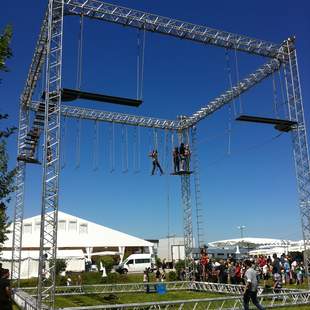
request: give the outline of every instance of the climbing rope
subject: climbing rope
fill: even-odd
[[[76,86],[76,89],[80,90],[82,82],[82,77],[83,61],[83,49],[84,31],[84,16],[85,15],[81,14],[80,19],[80,27],[78,45],[77,66]]]
[[[239,84],[240,80],[239,68],[238,59],[237,51],[236,46],[234,50],[235,58],[235,64],[236,76],[237,84]],[[241,94],[238,96],[239,104],[239,114],[242,114],[243,112],[243,108]]]
[[[113,121],[110,127],[109,134],[109,157],[110,169],[110,173],[113,173],[115,170],[115,124]]]
[[[127,128],[123,123],[122,128],[122,164],[122,171],[123,173],[127,173],[128,171],[128,133]]]
[[[81,128],[82,124],[81,119],[80,117],[77,121],[77,127],[76,144],[76,164],[75,166],[77,170],[80,166],[80,157],[81,141]]]
[[[228,77],[228,83],[230,91],[233,92],[232,74],[231,69],[230,58],[228,49],[225,50],[226,65],[226,69]],[[234,114],[235,118],[236,116],[236,112],[235,97],[232,101],[233,108]]]
[[[94,133],[93,150],[93,170],[96,171],[99,169],[99,123],[97,119],[94,123]]]

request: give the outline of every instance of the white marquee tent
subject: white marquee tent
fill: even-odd
[[[57,258],[67,260],[67,270],[74,271],[82,271],[85,267],[85,259],[90,259],[95,255],[119,255],[122,261],[126,248],[139,249],[147,253],[153,253],[153,244],[144,240],[107,227],[103,226],[69,214],[59,211],[58,216]],[[22,277],[27,278],[37,275],[39,254],[40,234],[40,224],[41,216],[39,215],[24,220],[23,225],[22,254]],[[8,233],[8,238],[3,245],[0,260],[3,261],[5,268],[10,268],[10,262],[12,254],[12,233]],[[13,224],[8,229],[13,231]]]

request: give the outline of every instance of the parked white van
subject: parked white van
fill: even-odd
[[[116,267],[116,271],[121,272],[119,273],[136,272],[143,272],[146,268],[150,268],[152,270],[154,267],[154,263],[153,259],[152,254],[132,254]]]

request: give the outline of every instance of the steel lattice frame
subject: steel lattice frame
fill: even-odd
[[[191,131],[192,139],[192,158],[194,178],[195,203],[196,217],[197,240],[197,241],[199,248],[201,248],[205,245],[204,232],[204,227],[202,203],[201,192],[200,182],[199,165],[197,145],[197,127],[193,126]]]
[[[21,154],[30,110],[38,110],[38,103],[32,101],[32,96],[42,69],[45,59],[47,64],[46,83],[43,170],[43,186],[41,220],[40,258],[39,271],[38,296],[38,306],[41,307],[43,298],[49,300],[53,309],[55,282],[55,261],[56,255],[59,178],[60,115],[129,125],[180,131],[190,128],[209,115],[213,113],[281,68],[285,65],[287,95],[290,114],[290,119],[298,121],[298,127],[292,132],[296,171],[300,201],[303,236],[305,244],[310,244],[310,193],[309,156],[296,53],[294,42],[287,40],[281,44],[277,44],[215,29],[143,12],[106,3],[99,0],[49,0],[48,10],[44,19],[21,101],[19,128],[18,154]],[[168,120],[81,108],[61,105],[61,84],[63,23],[64,14],[77,15],[82,14],[86,17],[142,29],[204,44],[217,46],[271,58],[268,62],[220,96],[210,102],[191,116],[177,120]],[[19,257],[21,249],[24,196],[25,164],[20,162],[18,166],[17,191],[17,197],[14,218],[13,247],[13,258]],[[190,191],[190,176],[181,176],[182,202],[184,209],[184,221],[187,259],[191,257],[192,235],[192,221]],[[20,278],[20,259],[17,265],[13,259],[12,266],[13,278]],[[309,262],[309,256],[306,252],[306,261]],[[45,276],[50,275],[50,280]]]
[[[43,187],[41,217],[40,242],[40,254],[38,280],[38,308],[41,309],[43,299],[54,309],[55,279],[56,275],[55,271],[56,261],[57,239],[58,198],[59,190],[60,154],[60,122],[61,114],[60,110],[61,100],[62,43],[63,31],[63,19],[64,5],[63,1],[54,1],[50,0],[48,8],[48,25],[46,49],[46,85],[45,108],[44,139],[43,166]]]
[[[288,59],[288,63],[285,67],[285,76],[289,114],[289,118],[299,123],[297,129],[292,131],[292,139],[297,183],[299,195],[299,205],[301,220],[304,243],[304,258],[306,273],[309,275],[310,254],[309,252],[310,240],[310,166],[308,145],[306,127],[304,115],[301,91],[299,73],[297,60],[297,56],[293,41],[288,41],[284,49],[287,54]],[[309,288],[310,286],[310,276],[307,277]]]
[[[183,220],[184,240],[185,260],[185,264],[186,280],[192,280],[195,272],[194,268],[195,266],[192,255],[193,243],[192,213],[191,196],[190,174],[182,174],[181,177],[181,188],[182,198]]]

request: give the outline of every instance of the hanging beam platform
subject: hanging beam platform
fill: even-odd
[[[142,100],[126,98],[122,97],[111,96],[102,94],[87,92],[79,90],[71,89],[67,88],[63,88],[62,91],[62,101],[73,101],[79,99],[91,100],[93,101],[104,102],[123,105],[137,107],[141,105],[142,104]]]
[[[175,175],[173,176],[178,175],[189,175],[193,173],[192,171],[181,171],[177,172],[174,172],[169,175]]]
[[[269,124],[275,125],[275,129],[276,129],[283,132],[288,132],[295,128],[298,123],[294,121],[280,119],[276,119],[263,117],[252,116],[246,115],[241,115],[235,120],[242,121],[258,123]]]

